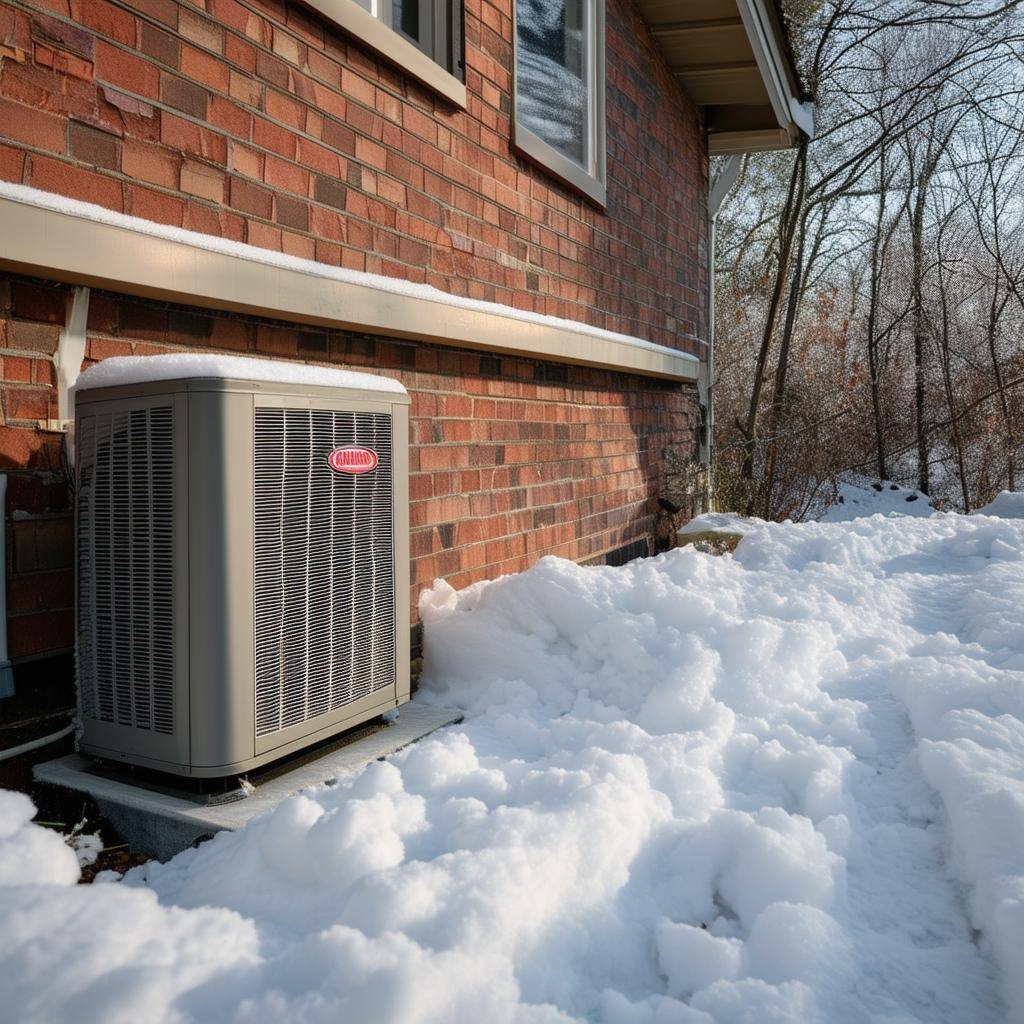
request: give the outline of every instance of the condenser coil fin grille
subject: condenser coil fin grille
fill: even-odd
[[[173,411],[170,405],[80,416],[78,421],[77,614],[78,621],[77,676],[83,715],[97,720],[165,734],[174,732],[173,575]]]
[[[256,735],[262,737],[330,713],[396,683],[392,441],[392,419],[389,414],[362,412],[256,407],[254,425],[254,582]],[[333,471],[327,462],[332,450],[353,444],[375,450],[380,461],[374,471],[353,475]]]

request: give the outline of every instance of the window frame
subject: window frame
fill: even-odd
[[[445,55],[454,71],[449,71],[408,37],[391,25],[392,0],[373,0],[372,6],[387,17],[379,17],[353,0],[303,0],[307,5],[427,87],[440,94],[455,106],[464,109],[468,106],[465,82],[457,75],[463,65],[463,5],[461,0],[453,0],[451,26],[451,53]],[[431,18],[434,27],[434,46],[437,46],[437,21]],[[431,11],[435,10],[442,0],[431,0]]]
[[[518,60],[519,39],[518,24],[518,4],[516,0],[513,13],[513,97],[512,142],[515,149],[565,184],[580,192],[603,209],[607,203],[606,114],[606,45],[605,0],[585,0],[586,30],[585,35],[588,88],[587,135],[589,168],[584,167],[557,150],[522,122],[519,115]]]

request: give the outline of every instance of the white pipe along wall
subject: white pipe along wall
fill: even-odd
[[[715,369],[715,241],[717,217],[722,204],[738,178],[742,163],[740,155],[730,155],[723,160],[720,170],[708,193],[708,276],[707,353],[706,360],[701,364],[698,385],[699,398],[705,411],[704,436],[700,442],[700,462],[707,467],[707,499],[709,511],[715,511],[714,468],[714,428],[715,424],[714,405]]]
[[[87,325],[90,295],[90,288],[77,285],[68,296],[66,307],[65,327],[61,332],[54,360],[56,373],[58,394],[58,422],[56,428],[65,432],[68,464],[74,466],[74,386],[80,374],[86,351]]]

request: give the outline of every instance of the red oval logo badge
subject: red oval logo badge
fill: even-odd
[[[352,475],[358,475],[370,472],[377,468],[379,461],[377,453],[370,449],[359,446],[345,446],[334,449],[328,456],[328,464],[334,472]]]

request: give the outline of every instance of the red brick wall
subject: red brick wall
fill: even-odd
[[[299,5],[272,0],[0,0],[0,177],[147,218],[347,267],[423,281],[448,291],[587,322],[669,345],[693,348],[683,335],[703,337],[706,151],[697,111],[665,69],[631,0],[608,0],[608,207],[603,213],[510,151],[512,0],[465,0],[467,111],[457,111]]]
[[[143,217],[347,267],[427,282],[446,291],[574,319],[693,351],[704,331],[706,149],[697,113],[660,61],[631,0],[608,0],[608,207],[603,212],[510,151],[511,1],[466,0],[467,111],[457,111],[296,4],[270,0],[0,0],[0,177]],[[399,376],[413,395],[411,507],[414,597],[437,575],[457,585],[522,568],[544,552],[584,560],[649,536],[663,449],[670,444],[692,450],[696,408],[692,389],[611,373],[284,325],[95,293],[90,308],[88,357],[205,347],[369,368]],[[6,533],[11,655],[20,658],[67,648],[72,642],[72,533],[59,437],[39,425],[56,415],[52,355],[64,314],[65,288],[0,275],[0,469],[9,473]]]
[[[673,444],[692,450],[697,413],[694,389],[605,371],[568,367],[346,333],[299,329],[278,323],[93,292],[90,303],[87,358],[207,348],[325,362],[384,373],[402,381],[411,392],[410,506],[413,610],[420,591],[440,575],[457,587],[498,574],[519,571],[545,553],[584,561],[651,535],[664,448]],[[0,411],[0,470],[8,473],[9,632],[12,657],[64,649],[72,644],[72,536],[68,492],[60,471],[60,435],[40,431],[38,420],[57,416],[51,356],[65,308],[65,287],[0,275]]]
[[[0,470],[7,475],[7,514],[4,522],[7,563],[8,652],[12,660],[68,648],[72,645],[73,569],[73,533],[70,513],[71,496],[62,467],[62,435],[38,429],[38,422],[57,417],[53,356],[64,317],[65,289],[49,286],[0,276]]]

